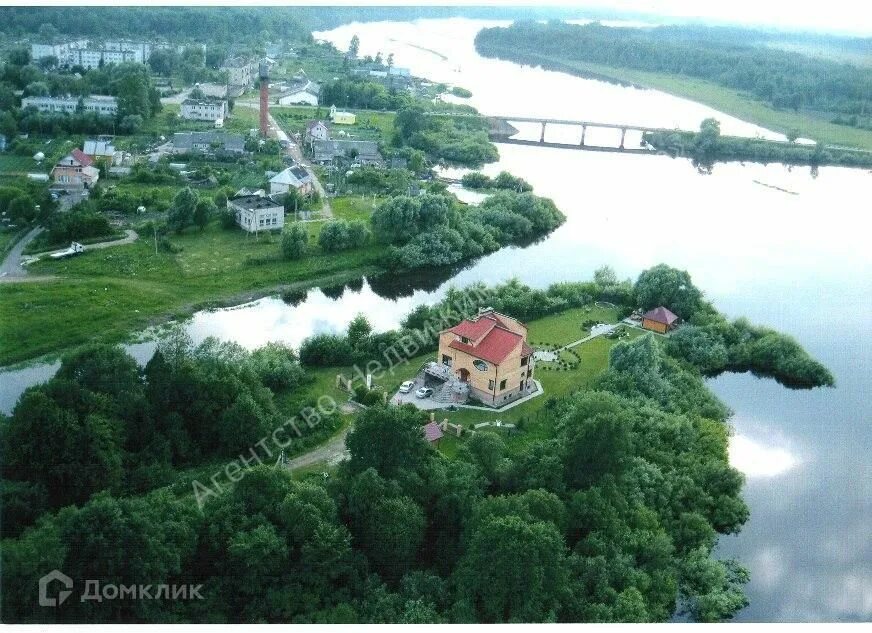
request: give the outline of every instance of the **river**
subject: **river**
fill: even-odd
[[[752,517],[738,536],[720,539],[719,554],[738,558],[751,570],[750,605],[736,617],[741,621],[872,620],[872,426],[872,383],[872,259],[868,245],[868,207],[872,172],[824,166],[816,175],[806,168],[718,163],[711,174],[700,174],[687,160],[656,156],[609,154],[500,144],[500,160],[483,170],[493,175],[504,169],[531,181],[537,193],[551,197],[569,220],[549,237],[525,248],[507,248],[477,261],[448,278],[403,285],[389,279],[364,280],[349,287],[313,290],[293,305],[273,296],[230,309],[196,314],[187,326],[196,341],[212,334],[252,348],[274,339],[295,345],[311,333],[341,330],[358,311],[366,314],[378,331],[396,326],[401,316],[420,303],[436,301],[450,284],[493,283],[516,277],[539,288],[560,280],[585,280],[602,264],[611,265],[621,277],[634,277],[659,261],[687,270],[720,310],[791,334],[836,375],[837,388],[795,392],[748,375],[727,375],[709,382],[711,387],[734,411],[730,461],[746,475],[745,495]],[[410,68],[414,75],[467,88],[474,94],[467,102],[486,114],[535,116],[693,129],[707,116],[719,118],[723,133],[781,139],[779,135],[697,104],[655,91],[630,88],[479,57],[471,43],[477,30],[494,22],[455,19],[351,24],[317,36],[345,49],[354,33],[360,37],[360,55],[394,54],[395,65]],[[4,373],[0,382],[0,407],[8,412],[24,386],[51,376],[57,365],[39,365]],[[589,143],[617,144],[619,131],[587,137]],[[154,344],[142,343],[130,349],[142,362],[149,357]],[[575,132],[549,127],[549,139],[562,140]]]

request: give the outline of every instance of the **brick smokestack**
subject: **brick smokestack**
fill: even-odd
[[[260,113],[259,117],[260,129],[260,133],[263,138],[267,138],[268,132],[269,101],[268,96],[269,72],[267,64],[261,63],[259,67],[260,91]]]

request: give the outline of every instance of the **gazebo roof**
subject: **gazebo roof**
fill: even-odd
[[[672,324],[680,318],[672,312],[667,307],[660,306],[647,312],[643,316],[644,319],[664,324],[668,326]]]

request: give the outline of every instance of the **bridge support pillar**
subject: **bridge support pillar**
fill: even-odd
[[[545,142],[545,138],[546,122],[542,121],[541,126],[540,143],[544,143]]]
[[[624,149],[624,144],[627,128],[622,128],[621,133],[620,149]]]
[[[580,142],[580,146],[584,146],[585,144],[586,129],[587,127],[588,126],[584,125],[582,127],[582,133]]]

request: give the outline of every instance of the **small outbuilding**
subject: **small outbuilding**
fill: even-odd
[[[642,328],[663,334],[675,328],[680,318],[664,306],[660,306],[647,312],[642,315]]]
[[[435,446],[439,443],[444,434],[439,424],[435,422],[430,422],[423,427],[423,433],[426,441]]]

